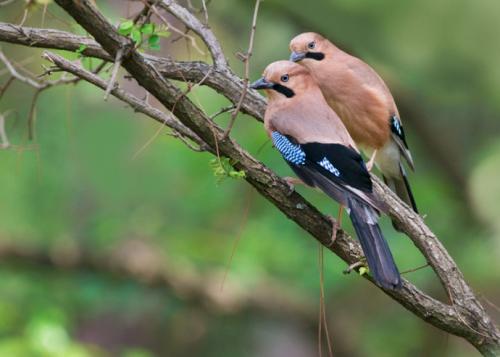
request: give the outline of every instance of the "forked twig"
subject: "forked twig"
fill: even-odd
[[[124,52],[123,48],[120,48],[117,52],[115,57],[115,61],[113,67],[112,73],[108,84],[104,95],[104,100],[107,100],[109,95],[111,91],[114,87],[115,85],[116,79],[122,60]]]
[[[7,136],[5,128],[5,122],[6,114],[4,113],[0,113],[0,149],[6,149],[10,147],[10,143]]]

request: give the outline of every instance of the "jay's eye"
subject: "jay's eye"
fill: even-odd
[[[307,47],[310,49],[314,49],[315,47],[315,42],[313,41],[309,43],[308,43]]]
[[[281,76],[280,80],[283,82],[287,82],[289,79],[289,75],[287,74],[285,74]]]

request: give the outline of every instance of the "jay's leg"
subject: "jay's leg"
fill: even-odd
[[[370,172],[372,170],[374,163],[377,152],[377,150],[374,150],[369,160],[366,165],[367,170]]]
[[[339,207],[337,218],[338,219],[334,220],[332,218],[333,223],[331,241],[330,246],[333,245],[336,239],[338,230],[341,227],[342,215],[344,207],[345,206],[341,205]]]
[[[295,189],[295,185],[304,184],[304,182],[298,178],[294,177],[284,177],[283,179],[285,180],[288,185],[290,189],[290,191],[289,195],[291,195]]]

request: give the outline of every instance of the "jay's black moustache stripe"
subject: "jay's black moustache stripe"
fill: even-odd
[[[293,97],[295,94],[293,90],[287,87],[277,83],[274,83],[272,89],[273,89],[289,98]]]
[[[307,52],[305,56],[307,58],[313,59],[319,61],[323,60],[325,57],[325,55],[321,52]]]

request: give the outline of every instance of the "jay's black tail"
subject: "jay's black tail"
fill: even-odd
[[[383,176],[384,181],[389,187],[393,191],[408,205],[415,211],[413,212],[419,213],[408,179],[404,168],[400,163],[400,177],[389,177]],[[399,226],[399,224],[393,220],[392,222],[393,226],[397,231],[401,232],[402,230]]]
[[[378,216],[376,211],[370,206],[352,195],[347,196],[348,207],[350,210],[349,214],[366,258],[370,270],[377,284],[387,289],[393,289],[401,286],[401,278],[387,243],[383,236],[378,223]]]

